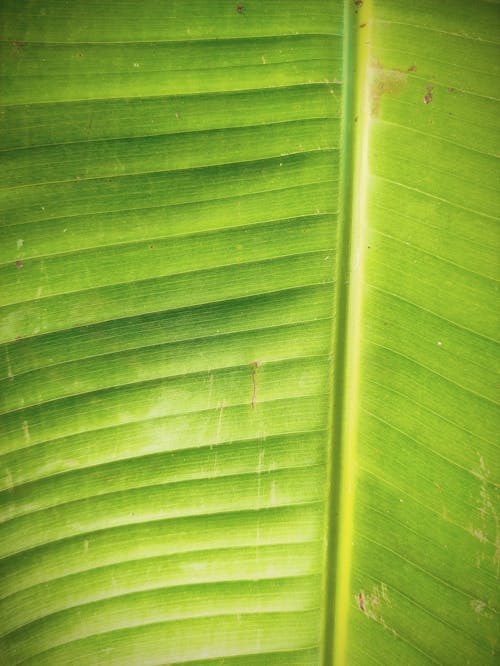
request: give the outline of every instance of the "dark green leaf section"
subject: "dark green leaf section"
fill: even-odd
[[[57,3],[19,2],[15,0],[6,0],[3,4],[3,14],[5,18],[2,29],[3,40],[20,42],[22,36],[26,42],[57,44],[87,43],[92,44],[106,43],[145,44],[182,41],[250,39],[304,34],[337,35],[341,33],[341,6],[331,5],[319,0],[306,6],[301,0],[292,0],[270,4],[264,0],[255,0],[249,5],[229,3],[224,0],[214,0],[208,5],[205,0],[194,0],[188,4],[182,0],[171,0],[159,3],[154,0],[145,0],[138,15],[136,4],[129,0],[115,0],[111,3],[102,3],[98,0],[91,0],[85,5],[74,6]]]
[[[3,2],[1,36],[0,223],[0,396],[0,653],[5,664],[215,664],[311,664],[319,660],[324,513],[330,392],[333,289],[335,271],[342,66],[341,7],[329,2],[182,2],[61,3],[56,1]]]

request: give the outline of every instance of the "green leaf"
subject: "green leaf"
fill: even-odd
[[[498,413],[498,153],[499,7],[497,1],[440,0],[289,1],[163,0],[62,3],[55,0],[4,0],[1,7],[0,253],[0,664],[283,666],[383,664],[493,664],[497,658],[500,559]]]

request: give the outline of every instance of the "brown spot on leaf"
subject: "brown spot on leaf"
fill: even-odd
[[[16,40],[14,40],[10,42],[10,44],[12,48],[12,53],[17,55],[20,54],[23,49],[25,45],[25,42]]]
[[[252,399],[251,403],[252,409],[255,409],[256,405],[257,395],[257,370],[260,364],[259,361],[255,361],[252,365],[253,369],[252,375],[253,389]]]
[[[400,94],[407,84],[407,73],[397,69],[385,69],[380,62],[376,62],[372,65],[370,91],[371,107],[370,111],[372,116],[376,116],[379,114],[381,99],[382,95],[396,95]]]
[[[361,8],[363,5],[363,0],[355,0],[354,3],[356,7]]]
[[[396,635],[395,630],[386,623],[384,616],[385,610],[392,605],[388,595],[388,589],[384,582],[378,585],[374,585],[371,590],[366,594],[363,589],[358,593],[357,598],[358,606],[368,618],[377,622],[386,630]]]
[[[16,259],[15,264],[18,269],[22,269],[24,265],[22,261],[21,260],[17,260]]]
[[[367,23],[363,23],[358,27],[362,28],[366,27]]]
[[[413,65],[409,67],[407,71],[410,72],[416,72],[417,70],[416,64],[415,66],[413,63]]]
[[[433,97],[432,94],[433,86],[429,86],[431,85],[427,86],[427,91],[423,99],[423,100],[425,104],[430,104],[428,103],[432,102]]]
[[[242,4],[238,4],[236,9],[239,14],[242,14],[244,10],[244,6]]]

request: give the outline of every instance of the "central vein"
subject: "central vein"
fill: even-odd
[[[336,322],[333,337],[333,352],[335,363],[330,421],[329,464],[329,502],[327,524],[327,543],[325,556],[323,646],[322,665],[344,666],[346,660],[348,613],[355,596],[350,587],[351,553],[353,532],[355,476],[358,429],[358,415],[364,261],[365,257],[367,229],[368,149],[370,106],[369,102],[368,69],[369,46],[371,29],[371,0],[355,3],[344,0],[344,25],[342,139],[341,193],[338,240],[338,258],[335,303]]]

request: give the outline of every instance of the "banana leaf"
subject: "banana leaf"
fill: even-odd
[[[497,0],[344,0],[157,0],[129,1],[3,0],[0,6],[0,284],[0,663],[8,665],[340,666],[498,663],[500,564],[498,409],[499,150],[500,10]]]

